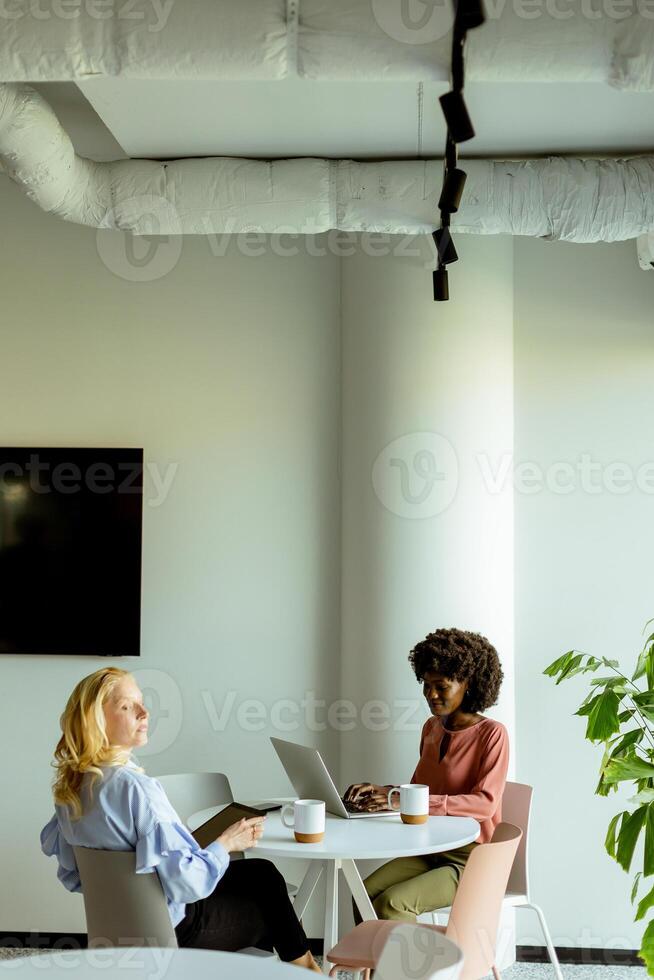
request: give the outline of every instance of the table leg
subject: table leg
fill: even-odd
[[[376,913],[354,860],[350,859],[342,859],[342,870],[348,886],[351,892],[360,914],[364,921],[377,919]]]
[[[323,972],[328,973],[332,966],[327,962],[326,955],[336,944],[338,940],[338,872],[341,865],[341,860],[331,860],[325,862],[326,880],[325,913],[323,960]]]
[[[295,897],[293,904],[298,919],[302,918],[304,914],[318,882],[323,872],[323,862],[314,860],[311,860],[307,871]]]

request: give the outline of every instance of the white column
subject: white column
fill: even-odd
[[[428,712],[406,657],[414,644],[437,627],[457,627],[482,632],[497,648],[506,674],[500,701],[489,713],[514,731],[513,586],[513,496],[510,470],[505,470],[513,449],[513,243],[509,237],[458,237],[459,264],[450,267],[450,302],[433,302],[430,272],[417,260],[403,257],[403,238],[391,238],[388,254],[371,256],[371,240],[362,235],[357,253],[343,260],[342,311],[343,338],[342,697],[351,699],[361,713],[354,730],[342,734],[341,777],[344,784],[365,779],[386,783],[409,780],[418,757],[419,735]]]

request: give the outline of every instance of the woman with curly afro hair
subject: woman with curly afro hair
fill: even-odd
[[[497,651],[481,634],[455,629],[440,629],[430,634],[411,651],[409,659],[432,715],[423,726],[420,744],[420,758],[411,782],[429,785],[430,815],[452,815],[472,817],[480,822],[481,832],[476,842],[454,850],[438,854],[394,859],[366,878],[365,885],[379,918],[413,921],[422,913],[451,905],[463,869],[471,851],[477,844],[490,841],[495,828],[501,820],[501,802],[507,777],[509,754],[508,733],[502,724],[481,714],[497,702],[503,675]],[[387,808],[388,787],[364,783],[351,786],[344,797],[350,804],[368,812],[376,812]]]

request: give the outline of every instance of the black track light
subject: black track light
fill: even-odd
[[[439,265],[446,266],[458,260],[458,255],[452,239],[449,227],[442,227],[433,233],[433,238],[437,251]]]
[[[441,96],[439,100],[444,114],[449,134],[454,142],[458,144],[471,139],[476,135],[466,107],[462,93],[457,91],[450,91]]]
[[[483,5],[481,0],[457,0],[456,7],[456,22],[458,27],[464,32],[481,26],[486,20]]]
[[[460,204],[467,176],[465,171],[458,168],[455,168],[446,170],[445,178],[438,205],[439,211],[451,214],[457,212]]]
[[[449,301],[448,275],[447,268],[439,268],[433,271],[434,301]]]

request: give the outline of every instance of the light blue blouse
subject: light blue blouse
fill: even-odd
[[[40,833],[41,847],[46,856],[56,855],[58,862],[57,877],[70,892],[81,892],[81,883],[72,846],[82,846],[111,850],[135,850],[135,873],[157,872],[165,894],[172,923],[176,926],[185,915],[185,903],[196,901],[211,894],[229,866],[229,854],[221,843],[213,842],[205,849],[200,847],[173,808],[159,782],[139,771],[131,759],[124,765],[102,767],[103,778],[96,781],[90,807],[88,801],[88,775],[84,779],[82,788],[83,816],[78,820],[71,820],[67,807],[57,804],[54,815]]]

